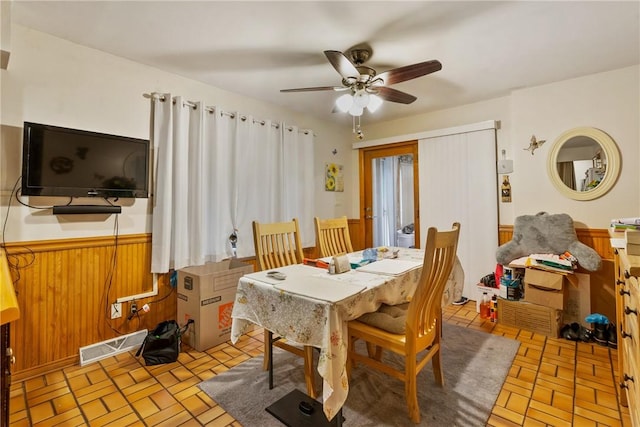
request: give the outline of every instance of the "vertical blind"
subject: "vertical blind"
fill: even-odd
[[[421,235],[426,235],[426,227],[450,228],[453,222],[461,222],[461,229],[458,248],[458,256],[465,272],[465,282],[463,295],[476,300],[476,285],[480,278],[493,271],[496,264],[495,251],[498,246],[498,203],[496,157],[496,138],[494,129],[488,129],[419,140],[419,176],[421,224]]]

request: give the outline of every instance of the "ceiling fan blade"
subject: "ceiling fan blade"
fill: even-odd
[[[360,77],[360,73],[355,66],[343,53],[339,51],[328,50],[324,52],[327,58],[332,65],[336,70],[342,77],[344,79],[353,78],[357,79]]]
[[[389,87],[381,86],[376,88],[377,95],[381,98],[387,101],[401,103],[405,104],[409,104],[415,101],[418,98],[409,94]]]
[[[345,89],[343,87],[329,86],[324,86],[320,87],[313,87],[301,88],[285,89],[281,89],[280,92],[298,92],[319,91],[325,91],[329,90],[338,91]]]
[[[438,71],[442,69],[442,64],[437,60],[431,60],[389,70],[376,76],[376,79],[382,79],[384,85],[390,85],[409,80],[429,74]]]

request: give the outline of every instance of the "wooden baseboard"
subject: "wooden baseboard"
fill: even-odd
[[[79,364],[79,355],[71,356],[31,368],[19,371],[12,374],[12,381],[23,381],[28,379],[46,374],[52,371]]]

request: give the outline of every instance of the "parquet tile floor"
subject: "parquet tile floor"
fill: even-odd
[[[262,353],[262,330],[259,329],[244,337],[234,346],[227,342],[202,353],[185,347],[176,363],[148,367],[131,352],[115,356],[83,367],[73,366],[11,384],[10,423],[11,427],[80,426],[241,426],[234,419],[197,387],[198,383]],[[495,427],[528,426],[614,426],[631,427],[628,409],[618,405],[616,350],[589,343],[577,343],[561,339],[554,339],[480,319],[472,302],[462,306],[451,306],[445,309],[444,316],[446,322],[516,339],[521,345],[486,425]]]

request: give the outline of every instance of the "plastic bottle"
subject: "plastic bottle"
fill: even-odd
[[[329,274],[335,274],[335,259],[332,257],[329,263],[329,267],[328,270]]]
[[[491,322],[497,322],[497,304],[498,304],[497,300],[497,296],[494,294],[491,299],[490,314],[490,318]]]
[[[480,316],[482,319],[486,319],[490,317],[490,301],[487,292],[483,292],[483,296],[480,305]]]

